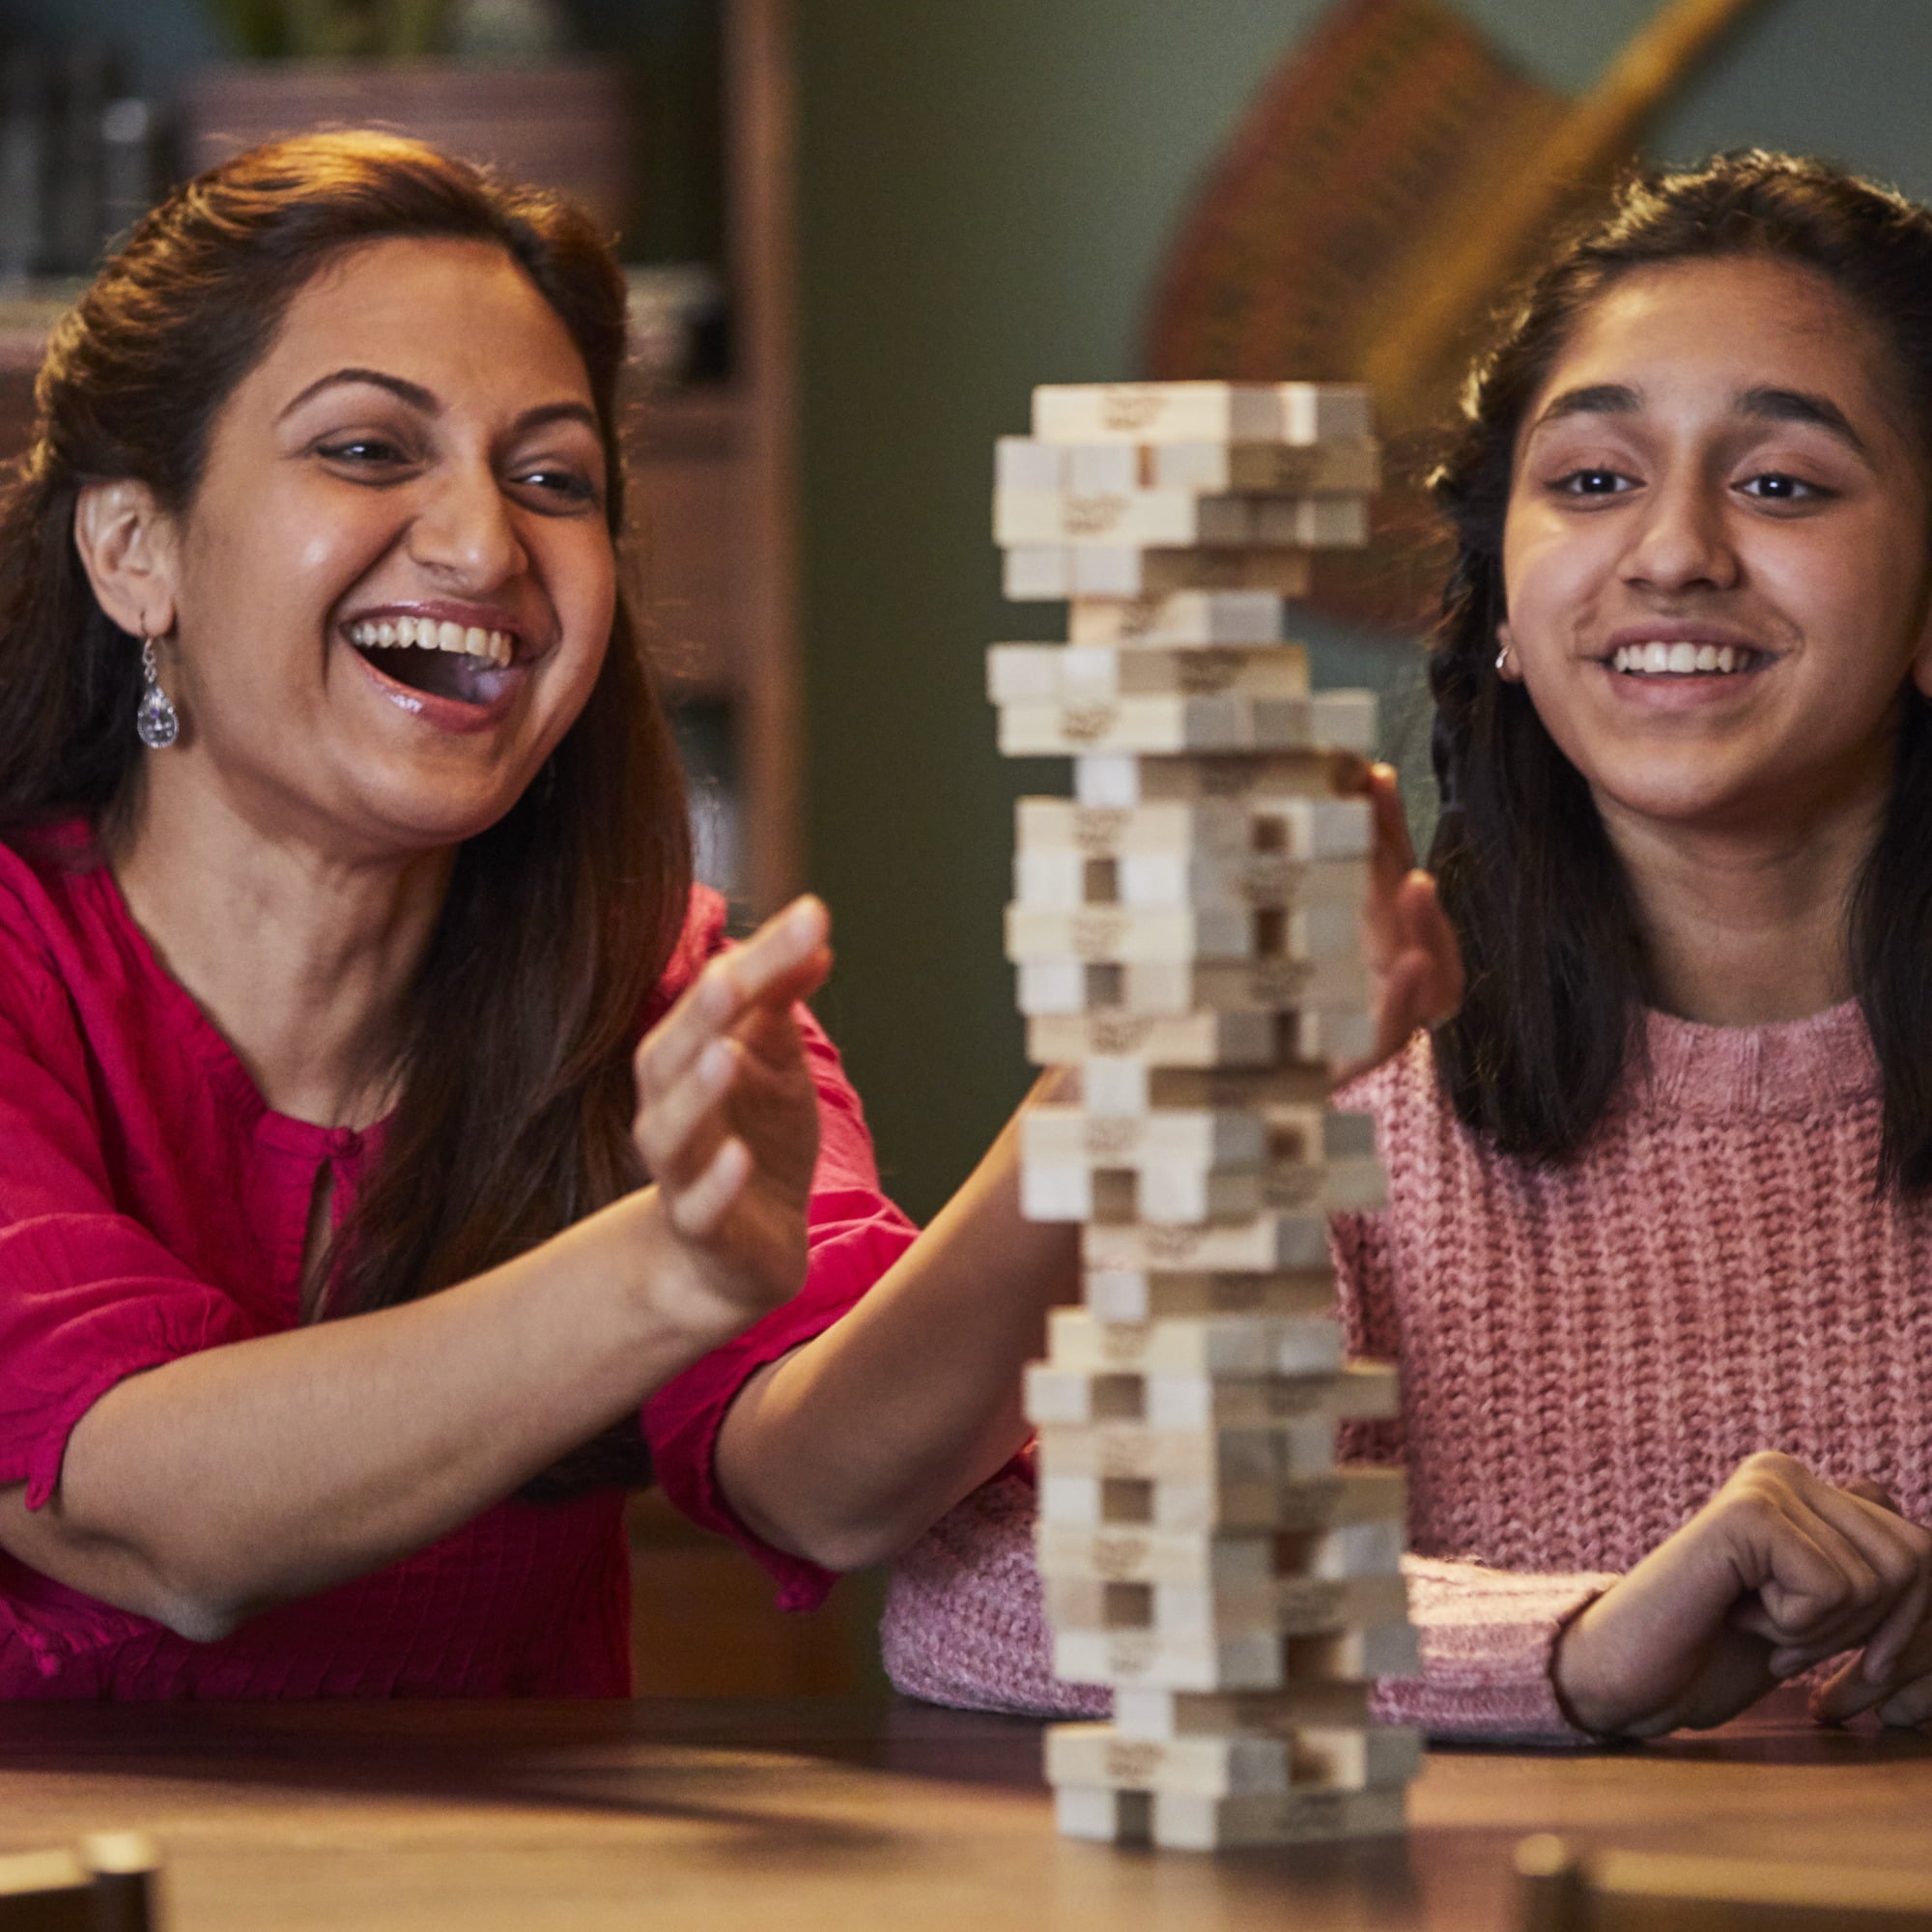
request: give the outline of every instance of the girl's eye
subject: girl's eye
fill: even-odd
[[[1578,497],[1603,497],[1626,493],[1634,486],[1633,479],[1613,470],[1600,467],[1588,467],[1572,471],[1556,479],[1551,487],[1560,495]]]
[[[530,486],[563,505],[587,505],[600,500],[596,484],[583,473],[565,469],[540,468],[520,473],[516,480]]]
[[[1820,486],[1784,472],[1766,472],[1747,479],[1739,487],[1744,493],[1763,501],[1781,502],[1796,502],[1826,497],[1835,494]]]
[[[353,437],[317,445],[317,453],[326,459],[355,467],[384,467],[401,464],[409,459],[395,442],[373,437]]]

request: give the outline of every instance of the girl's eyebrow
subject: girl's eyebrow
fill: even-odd
[[[1735,414],[1761,421],[1804,424],[1823,430],[1860,456],[1868,459],[1868,449],[1841,409],[1823,393],[1758,384],[1738,392],[1731,403]],[[1604,384],[1579,386],[1554,396],[1538,417],[1530,433],[1553,421],[1583,414],[1631,415],[1642,412],[1643,392],[1627,384]]]

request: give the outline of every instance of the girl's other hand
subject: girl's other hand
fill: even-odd
[[[1763,1452],[1747,1459],[1700,1512],[1574,1620],[1559,1640],[1551,1665],[1555,1689],[1576,1720],[1587,1730],[1639,1737],[1721,1723],[1781,1682],[1844,1650],[1862,1644],[1867,1666],[1885,1683],[1908,1657],[1932,1606],[1932,1534],[1899,1517],[1874,1484],[1833,1487],[1782,1453]]]
[[[1373,983],[1374,1046],[1368,1056],[1337,1069],[1337,1084],[1344,1084],[1397,1055],[1419,1027],[1438,1025],[1455,1014],[1463,996],[1463,973],[1459,944],[1430,874],[1416,866],[1392,765],[1365,766],[1361,788],[1372,806],[1375,833],[1369,894],[1364,915],[1364,947]]]
[[[765,923],[745,945],[716,955],[639,1047],[634,1063],[639,1101],[633,1131],[674,1247],[690,1264],[689,1280],[656,1287],[679,1305],[682,1317],[724,1339],[795,1294],[805,1276],[807,1209],[819,1139],[816,1094],[792,1009],[823,983],[832,964],[827,909],[806,895]]]
[[[1839,1724],[1874,1707],[1882,1723],[1909,1729],[1932,1722],[1932,1622],[1921,1622],[1889,1657],[1873,1642],[1814,1690],[1810,1701],[1811,1716],[1820,1722]],[[1896,1512],[1897,1507],[1890,1495],[1876,1484],[1856,1483],[1847,1487],[1870,1501]]]

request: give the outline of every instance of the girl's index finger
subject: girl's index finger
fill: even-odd
[[[1375,830],[1374,866],[1378,887],[1384,892],[1395,892],[1417,864],[1394,767],[1378,762],[1370,768],[1368,791]]]

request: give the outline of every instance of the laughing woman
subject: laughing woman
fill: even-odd
[[[1469,387],[1466,421],[1435,487],[1460,547],[1431,664],[1442,813],[1433,859],[1469,974],[1462,1010],[1355,1090],[1375,1115],[1390,1177],[1389,1207],[1334,1228],[1344,1304],[1359,1350],[1402,1365],[1402,1426],[1357,1433],[1355,1453],[1406,1463],[1423,1676],[1381,1688],[1381,1712],[1452,1737],[1639,1735],[1723,1720],[1782,1680],[1852,1652],[1815,1690],[1817,1715],[1932,1721],[1932,213],[1820,165],[1754,153],[1634,184],[1604,225],[1557,253]],[[952,1516],[901,1564],[887,1618],[888,1661],[902,1687],[943,1701],[1094,1711],[1103,1698],[1051,1683],[1027,1537],[1032,1496],[1008,1478]]]

